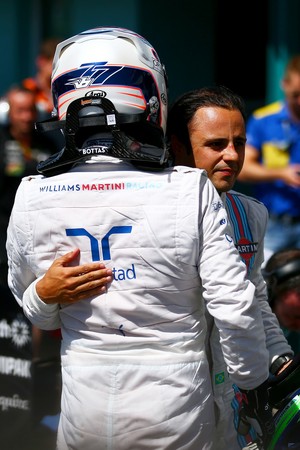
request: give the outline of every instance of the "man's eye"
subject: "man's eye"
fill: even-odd
[[[210,147],[215,149],[220,150],[224,148],[225,148],[226,144],[222,141],[214,141],[209,144]]]
[[[242,139],[240,140],[235,141],[235,147],[237,148],[244,147],[246,143],[246,141]]]

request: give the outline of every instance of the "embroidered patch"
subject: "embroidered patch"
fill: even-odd
[[[215,374],[215,383],[216,385],[224,383],[225,379],[225,374],[224,372],[220,372],[220,373]]]

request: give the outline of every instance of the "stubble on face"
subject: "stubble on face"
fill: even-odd
[[[242,167],[244,161],[246,137],[244,118],[238,110],[230,110],[218,107],[204,107],[197,110],[188,127],[189,131],[190,140],[193,152],[195,167],[206,170],[209,178],[219,192],[226,192],[232,188]]]

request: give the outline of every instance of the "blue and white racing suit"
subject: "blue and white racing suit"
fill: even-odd
[[[205,349],[206,324],[205,302],[219,329],[224,357],[233,381],[240,387],[251,390],[261,384],[268,377],[268,358],[260,309],[254,294],[254,286],[246,278],[246,271],[233,242],[224,205],[204,171],[182,167],[169,168],[161,172],[144,172],[136,170],[131,164],[107,157],[97,157],[90,161],[77,165],[68,172],[51,178],[36,176],[25,178],[18,189],[8,229],[7,248],[9,263],[9,284],[15,297],[32,323],[43,329],[62,329],[62,377],[63,381],[61,415],[58,433],[58,449],[173,450],[202,450],[213,449],[215,422],[211,379]],[[113,269],[114,279],[106,294],[71,304],[44,304],[36,294],[34,281],[44,275],[54,259],[77,247],[81,250],[81,263],[100,260]]]
[[[221,194],[222,201],[226,207],[228,218],[233,230],[234,241],[242,259],[246,265],[248,278],[255,286],[255,296],[261,308],[266,337],[266,343],[269,354],[269,366],[279,356],[285,354],[294,354],[286,339],[275,315],[269,306],[266,285],[261,271],[264,255],[264,236],[268,219],[268,212],[263,203],[251,197],[235,191],[230,192]],[[232,381],[229,377],[219,341],[219,333],[212,317],[207,315],[209,333],[207,334],[208,353],[210,360],[216,411],[217,429],[216,450],[240,450],[234,425],[231,403],[234,393],[232,387]]]

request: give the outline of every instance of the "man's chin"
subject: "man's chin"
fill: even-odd
[[[214,184],[215,187],[219,193],[226,192],[227,192],[233,188],[234,182],[222,181],[215,183]]]

